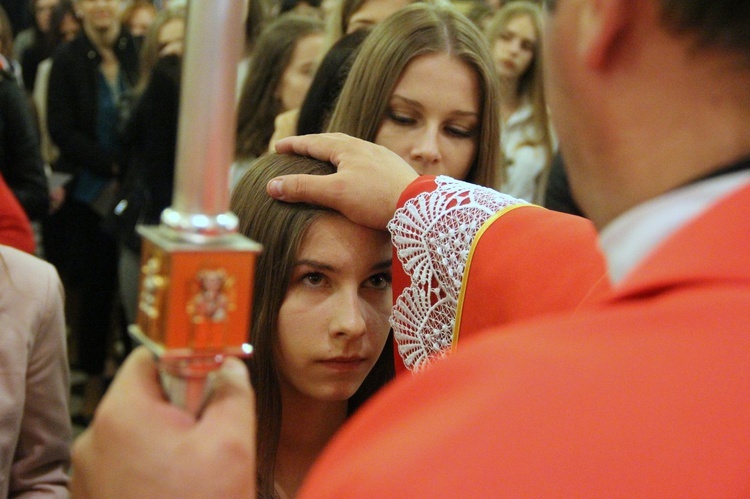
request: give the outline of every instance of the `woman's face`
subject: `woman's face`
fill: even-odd
[[[128,29],[133,36],[145,36],[149,29],[155,18],[155,12],[149,8],[138,8],[132,15],[129,22]]]
[[[279,313],[275,359],[280,373],[282,393],[288,396],[307,398],[323,401],[346,401],[357,391],[382,351],[389,331],[388,319],[391,311],[391,250],[387,234],[357,225],[338,215],[323,215],[309,226],[302,241],[291,276],[291,281]]]
[[[361,6],[350,18],[346,30],[346,34],[352,33],[360,29],[370,27],[379,23],[400,9],[412,3],[413,0],[367,0]]]
[[[375,137],[375,142],[395,152],[411,165],[419,174],[444,175],[459,179],[465,179],[476,157],[481,122],[480,97],[480,87],[477,74],[466,62],[445,53],[421,55],[412,60],[406,67],[392,94],[386,114]]]
[[[78,20],[70,13],[65,13],[62,18],[60,23],[59,30],[61,37],[62,41],[70,41],[76,37],[79,32],[81,28]]]
[[[106,31],[112,28],[116,23],[118,19],[118,0],[79,0],[76,5],[78,14],[85,26],[95,31]]]
[[[282,112],[300,107],[311,84],[316,70],[324,43],[324,35],[319,32],[300,38],[296,45],[291,59],[283,74],[276,94],[282,105]]]
[[[51,16],[54,9],[59,3],[59,0],[37,0],[34,5],[34,14],[37,26],[42,33],[47,33],[50,28]]]
[[[520,15],[511,19],[500,32],[493,45],[493,56],[499,77],[503,80],[517,82],[525,73],[533,61],[536,50],[538,37],[531,18],[527,15]]]

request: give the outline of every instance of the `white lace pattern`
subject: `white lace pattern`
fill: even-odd
[[[528,203],[496,191],[439,175],[436,179],[437,188],[409,200],[397,211],[388,226],[399,259],[412,284],[396,299],[390,321],[399,352],[407,368],[414,372],[424,369],[433,359],[445,356],[450,349],[457,310],[457,304],[465,267],[474,238],[486,220],[498,211],[509,206]]]

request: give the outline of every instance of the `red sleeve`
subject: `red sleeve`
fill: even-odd
[[[475,240],[470,258],[467,264],[457,314],[453,343],[454,350],[458,346],[459,332],[462,345],[470,337],[487,328],[553,313],[574,311],[583,303],[609,289],[605,260],[599,248],[596,231],[588,219],[549,210],[533,205],[520,205],[489,221]]]
[[[35,243],[33,233],[28,219],[23,209],[17,199],[10,190],[2,177],[0,177],[0,244],[10,246],[28,253],[33,254],[35,249]]]
[[[499,211],[482,225],[482,229],[477,233],[467,262],[456,312],[456,325],[452,342],[454,350],[458,346],[459,333],[463,343],[469,337],[486,328],[552,313],[575,310],[585,301],[609,288],[604,258],[599,249],[595,228],[588,219],[552,211],[531,204],[515,204]],[[422,193],[435,191],[436,187],[435,177],[422,176],[408,186],[399,199],[399,208]],[[412,283],[394,249],[393,286],[394,302]],[[398,352],[398,344],[394,342],[394,355],[397,374],[408,370]]]

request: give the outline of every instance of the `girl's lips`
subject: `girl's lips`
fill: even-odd
[[[359,357],[337,357],[323,360],[319,362],[328,368],[340,371],[356,370],[364,363],[366,359]]]

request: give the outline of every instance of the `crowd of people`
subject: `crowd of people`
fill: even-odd
[[[24,8],[4,0],[0,9],[0,275],[0,314],[12,320],[13,338],[0,344],[8,378],[0,411],[14,426],[1,440],[0,485],[8,496],[36,491],[58,496],[292,497],[493,495],[586,496],[742,495],[750,490],[750,401],[748,240],[744,214],[749,202],[750,7],[732,0],[452,0],[248,0],[243,59],[238,61],[236,146],[225,184],[242,233],[264,245],[257,263],[249,341],[256,347],[251,360],[226,360],[203,412],[196,418],[165,402],[153,358],[143,349],[132,350],[125,329],[137,316],[141,242],[135,226],[157,223],[172,199],[188,2],[173,0],[30,0]],[[70,369],[83,373],[82,406],[70,418]],[[74,474],[69,485],[71,422],[86,430],[73,448]]]

